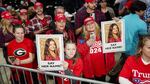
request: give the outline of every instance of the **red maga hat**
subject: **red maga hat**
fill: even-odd
[[[3,11],[1,14],[1,18],[7,19],[11,19],[13,17],[10,12],[6,11]]]
[[[88,18],[84,19],[84,25],[88,24],[87,23],[92,21],[93,23],[95,21],[93,17],[86,17]]]
[[[27,10],[25,9],[21,9],[20,11],[20,15],[27,14]]]
[[[66,18],[64,14],[60,13],[59,13],[55,15],[55,21],[62,21],[60,20],[66,21]]]
[[[37,9],[35,8],[39,7],[43,8],[43,4],[40,2],[36,2],[34,5],[34,9]]]

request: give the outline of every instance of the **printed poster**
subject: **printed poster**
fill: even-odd
[[[38,68],[42,70],[49,71],[54,71],[63,70],[63,67],[61,66],[62,64],[63,59],[64,61],[64,50],[63,35],[61,34],[44,35],[42,35],[38,34],[37,36],[36,34],[36,42],[37,52],[38,64]]]
[[[101,28],[102,38],[103,52],[103,53],[116,52],[120,52],[125,51],[125,29],[124,22],[125,21],[121,20],[117,22],[113,20],[111,21],[105,21],[101,23]]]

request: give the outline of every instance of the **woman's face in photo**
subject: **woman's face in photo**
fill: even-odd
[[[115,25],[114,24],[112,32],[113,34],[117,34],[119,32],[118,27],[119,26]]]
[[[76,45],[71,43],[67,44],[66,45],[65,50],[66,56],[70,59],[74,57],[76,53]]]
[[[49,50],[53,51],[56,50],[56,46],[54,41],[50,41],[49,44]]]
[[[56,21],[55,24],[56,24],[56,28],[59,30],[64,30],[66,25],[66,21],[62,20],[58,21]]]
[[[87,31],[90,32],[94,32],[95,30],[95,26],[96,28],[95,23],[96,22],[91,21],[89,23],[88,21],[86,25],[85,26]]]

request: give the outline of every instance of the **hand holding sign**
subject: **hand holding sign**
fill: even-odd
[[[64,61],[63,60],[62,65],[65,71],[66,70],[68,69],[68,64],[69,66],[68,62]]]

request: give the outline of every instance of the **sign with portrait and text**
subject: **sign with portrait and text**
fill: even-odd
[[[64,59],[64,49],[63,36],[62,34],[58,34],[44,35],[37,34],[36,37],[36,42],[37,52],[38,64],[38,68],[42,70],[49,71],[54,71],[63,70],[62,62]]]
[[[124,20],[121,20],[117,22],[113,20],[111,21],[107,21],[101,22],[101,26],[102,40],[103,49],[103,53],[116,52],[120,52],[125,51],[125,31],[124,27],[125,28],[124,24]]]

